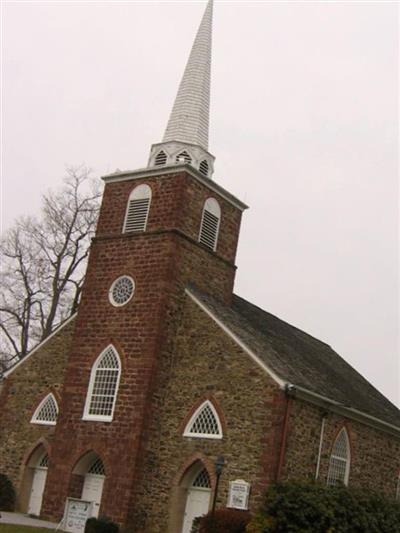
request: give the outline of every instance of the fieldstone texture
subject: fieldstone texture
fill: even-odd
[[[290,416],[286,455],[286,460],[283,478],[295,480],[306,479],[315,480],[321,431],[322,417],[325,416],[325,423],[320,466],[318,478],[322,483],[326,483],[328,473],[331,450],[339,431],[345,426],[350,440],[351,460],[349,486],[366,488],[385,493],[388,497],[395,498],[400,469],[400,439],[368,426],[322,409],[299,400],[293,402]]]
[[[31,356],[3,382],[1,390],[1,440],[0,471],[7,473],[18,488],[23,483],[24,502],[28,499],[33,474],[26,475],[28,461],[41,445],[51,454],[41,514],[57,522],[62,518],[66,497],[81,497],[83,482],[82,460],[89,452],[99,455],[106,470],[100,512],[125,526],[128,533],[181,533],[190,473],[199,466],[206,468],[214,492],[216,481],[214,461],[220,454],[226,458],[216,505],[226,506],[229,481],[241,478],[251,483],[250,510],[256,510],[268,485],[276,479],[314,479],[318,455],[323,410],[298,398],[288,398],[282,388],[221,326],[229,329],[267,366],[274,360],[273,368],[284,384],[296,373],[305,375],[312,391],[320,372],[304,362],[318,356],[322,360],[333,356],[326,346],[322,352],[316,349],[319,342],[280,320],[233,295],[235,261],[241,217],[240,209],[183,170],[167,176],[158,176],[107,183],[96,236],[93,242],[78,316]],[[352,454],[350,485],[374,488],[394,496],[400,465],[400,438],[328,412],[322,449],[319,479],[326,483],[330,452],[335,438],[343,424],[349,431]],[[82,420],[92,366],[101,352],[111,343],[119,353],[123,368],[112,422]],[[147,228],[144,233],[122,234],[127,201],[133,188],[144,182],[153,189]],[[183,438],[184,428],[194,410],[206,399],[212,402],[222,421],[223,439]],[[218,200],[222,213],[217,250],[213,252],[197,242],[204,202],[211,196]],[[60,401],[60,412],[56,427],[35,426],[29,422],[36,406],[51,389]],[[114,280],[124,274],[135,279],[135,295],[125,306],[115,307],[109,301],[109,290]],[[359,389],[368,396],[369,385],[358,379]],[[386,411],[397,418],[398,412],[392,405]],[[219,324],[203,310],[218,316]]]
[[[62,393],[65,366],[74,330],[74,319],[67,324],[62,326],[54,336],[42,344],[32,356],[28,356],[25,361],[1,382],[0,399],[1,410],[0,415],[0,472],[6,474],[12,481],[18,492],[24,469],[30,454],[39,442],[47,442],[50,447],[54,437],[54,426],[48,426],[30,423],[33,413],[41,401],[49,392],[53,392],[58,402]]]
[[[185,285],[192,282],[206,290],[212,290],[217,297],[228,303],[231,299],[235,270],[234,262],[242,212],[223,198],[216,195],[222,210],[221,228],[217,250],[213,252],[197,242],[203,206],[211,192],[184,170],[166,178],[161,175],[143,180],[129,180],[106,185],[96,237],[93,242],[74,335],[67,367],[61,414],[57,426],[42,508],[43,515],[56,520],[61,518],[66,497],[70,495],[70,480],[74,467],[81,457],[92,449],[103,459],[106,475],[100,513],[112,516],[119,523],[125,523],[132,507],[131,492],[139,485],[143,470],[143,454],[148,438],[148,427],[153,415],[151,399],[155,389],[161,352],[168,358],[178,325]],[[110,342],[114,345],[122,360],[122,374],[113,423],[82,420],[91,368],[99,354]],[[153,191],[147,227],[144,233],[121,234],[126,207],[132,189],[142,183],[148,184]],[[125,306],[115,307],[109,302],[108,293],[112,282],[123,274],[131,276],[135,281],[135,295]]]
[[[148,443],[144,455],[143,479],[132,501],[131,531],[146,531],[157,533],[177,530],[168,528],[174,508],[172,500],[174,486],[178,486],[186,470],[199,458],[206,464],[210,465],[210,478],[214,475],[214,464],[217,456],[223,455],[226,463],[221,480],[217,505],[224,506],[227,502],[229,481],[244,479],[252,483],[251,506],[257,505],[268,482],[275,477],[277,450],[281,434],[282,408],[282,392],[267,374],[251,361],[248,355],[239,347],[187,295],[182,309],[179,327],[175,338],[172,357],[160,357],[157,390],[153,398],[153,418],[149,431]],[[184,427],[194,409],[205,399],[213,401],[225,422],[223,440],[215,440],[183,437]]]

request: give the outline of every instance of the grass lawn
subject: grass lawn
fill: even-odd
[[[0,533],[50,533],[55,530],[45,528],[30,527],[18,525],[0,524]]]

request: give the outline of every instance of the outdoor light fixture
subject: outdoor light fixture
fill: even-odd
[[[218,493],[219,481],[222,471],[223,468],[225,464],[225,460],[223,456],[218,456],[216,460],[215,465],[216,481],[213,500],[212,511],[212,517],[214,517],[214,515],[216,503]]]

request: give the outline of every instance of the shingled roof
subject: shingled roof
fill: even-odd
[[[228,306],[191,286],[188,290],[223,324],[231,331],[270,369],[283,381],[329,399],[340,404],[344,407],[356,410],[400,428],[400,410],[395,406],[328,345],[234,294],[232,305]]]

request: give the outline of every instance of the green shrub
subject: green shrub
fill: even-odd
[[[3,474],[0,474],[0,511],[13,511],[15,507],[15,503],[16,497],[14,488],[11,482],[7,476]]]
[[[265,500],[261,510],[247,526],[246,533],[390,533],[400,533],[400,504],[372,491],[349,489],[343,486],[333,487],[328,487],[315,483],[284,483],[271,486],[266,493]]]
[[[96,518],[92,517],[86,521],[85,529],[84,533],[119,533],[119,527],[116,523],[112,522],[109,518],[105,517]]]
[[[198,522],[198,533],[246,533],[246,526],[250,520],[250,516],[249,512],[232,509],[219,509],[214,512],[214,516],[211,512],[201,518]]]

